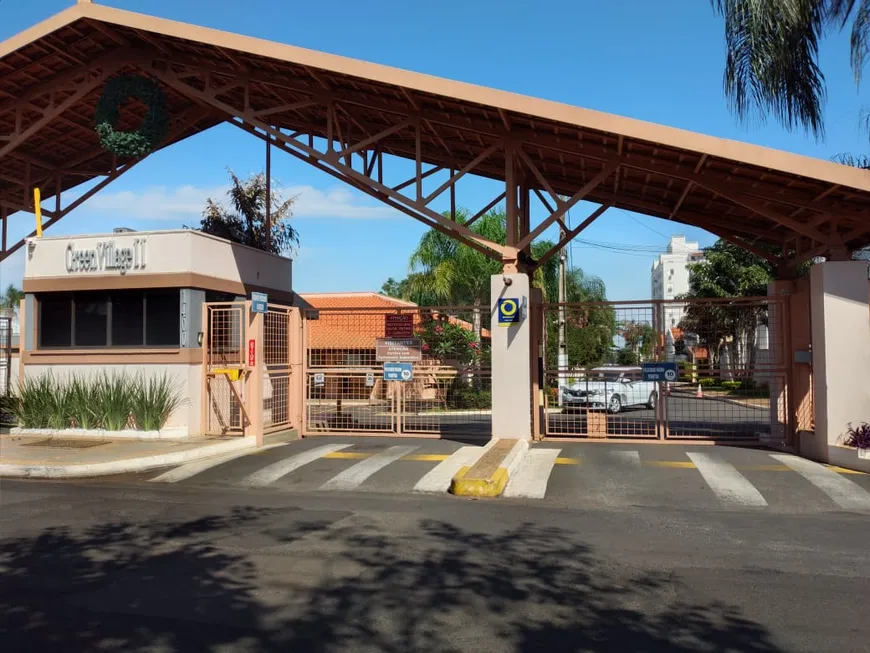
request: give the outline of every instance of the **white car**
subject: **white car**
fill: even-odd
[[[619,413],[624,407],[643,406],[654,410],[657,400],[657,383],[642,381],[642,371],[640,367],[612,367],[596,368],[589,371],[584,378],[561,388],[563,406],[566,410],[577,409],[605,409],[612,414]]]

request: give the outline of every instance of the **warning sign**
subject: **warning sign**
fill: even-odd
[[[418,362],[422,360],[422,343],[420,339],[416,338],[407,338],[403,339],[395,338],[378,338],[376,344],[376,360],[379,362]]]
[[[385,338],[413,338],[414,334],[413,314],[385,314]]]

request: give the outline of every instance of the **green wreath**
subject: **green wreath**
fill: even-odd
[[[141,157],[153,151],[161,142],[168,132],[169,122],[165,97],[160,87],[151,80],[140,76],[126,75],[112,78],[106,84],[96,107],[95,116],[96,130],[103,148],[117,156],[132,157]],[[148,112],[138,129],[129,132],[116,130],[114,126],[118,120],[121,106],[131,97],[138,99],[148,107]]]

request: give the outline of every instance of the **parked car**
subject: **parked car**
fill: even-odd
[[[563,407],[567,410],[577,409],[606,410],[612,414],[619,413],[624,407],[644,406],[651,409],[655,408],[658,396],[656,382],[646,382],[642,380],[642,371],[640,367],[623,367],[609,366],[590,370],[584,379],[576,381],[561,388]]]

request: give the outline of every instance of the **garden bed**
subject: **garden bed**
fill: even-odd
[[[152,430],[148,431],[133,429],[114,430],[98,429],[82,429],[72,428],[62,429],[13,427],[8,432],[13,435],[26,436],[40,436],[66,438],[80,438],[108,440],[117,439],[156,440],[185,440],[189,438],[189,431],[187,427],[167,427],[160,430]]]

